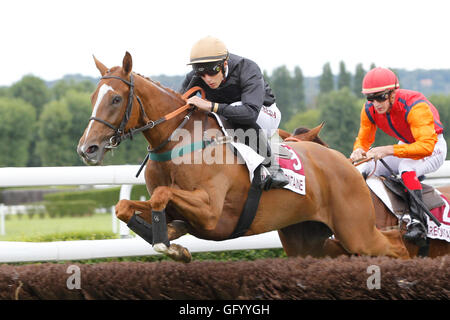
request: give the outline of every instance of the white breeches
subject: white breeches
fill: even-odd
[[[269,140],[276,132],[279,126],[281,119],[281,113],[275,103],[269,106],[262,106],[260,111],[256,122],[259,126],[266,134]],[[241,105],[242,103],[240,100],[231,104],[232,105]]]
[[[256,122],[266,133],[269,139],[275,134],[279,126],[281,119],[281,113],[276,104],[276,102],[270,106],[262,106],[261,110],[259,114]]]

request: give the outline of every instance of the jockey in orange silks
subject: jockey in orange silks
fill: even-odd
[[[369,71],[363,79],[362,93],[366,95],[367,101],[361,111],[360,127],[350,159],[354,162],[366,158],[383,159],[395,173],[399,173],[406,187],[410,190],[422,201],[422,187],[417,177],[435,171],[444,164],[447,152],[447,145],[443,135],[443,127],[437,110],[425,96],[418,92],[399,88],[399,83],[396,75],[389,69],[377,67]],[[426,245],[427,221],[422,208],[408,195],[411,209],[410,214],[411,219],[407,225],[407,231],[404,238],[415,243],[420,246]],[[370,148],[374,141],[377,128],[379,128],[387,134],[399,140],[398,144]],[[368,173],[373,171],[375,163],[370,160],[357,168],[362,172]],[[388,169],[383,166],[377,166],[374,175],[389,175]]]

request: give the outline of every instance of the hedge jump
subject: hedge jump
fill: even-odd
[[[336,259],[292,258],[264,259],[252,261],[231,261],[227,262],[209,261],[196,261],[186,264],[165,261],[148,263],[142,262],[111,262],[92,264],[67,263],[61,264],[50,263],[25,265],[14,265],[4,264],[0,266],[0,299],[74,299],[78,300],[91,299],[200,299],[204,300],[215,299],[379,299],[431,299],[446,300],[450,299],[450,255],[437,258],[418,258],[410,260],[398,260],[382,257],[341,257]]]

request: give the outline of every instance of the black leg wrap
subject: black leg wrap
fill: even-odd
[[[140,217],[138,215],[134,214],[129,221],[127,225],[129,228],[146,241],[151,244],[153,244],[153,236],[152,225],[150,224]]]
[[[165,210],[162,211],[152,211],[152,213],[153,245],[159,243],[163,243],[167,246],[171,245],[168,239],[168,235],[166,219]]]

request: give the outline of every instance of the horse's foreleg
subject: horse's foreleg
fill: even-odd
[[[152,207],[151,206],[150,201],[135,201],[123,199],[118,202],[115,207],[115,210],[117,218],[126,223],[128,223],[132,217],[136,212],[140,212],[140,217],[148,222],[152,221],[151,220],[151,211]]]
[[[152,212],[154,228],[157,229],[160,239],[164,238],[160,235],[165,232],[169,233],[168,230],[164,230],[164,225],[156,223],[155,217],[163,217],[165,209],[170,200],[180,211],[193,226],[199,226],[202,228],[211,228],[211,221],[217,223],[218,219],[209,219],[212,211],[209,202],[209,195],[204,191],[199,189],[194,191],[188,191],[162,186],[156,188],[152,194],[150,201]],[[158,241],[154,240],[154,247],[156,251],[167,254],[176,261],[188,262],[192,259],[188,250],[180,245],[174,244],[167,245],[162,241]]]
[[[116,216],[121,220],[127,224],[127,226],[142,238],[153,245],[154,243],[153,236],[152,215],[152,207],[149,201],[120,200],[116,206]],[[169,241],[176,239],[187,233],[188,229],[187,224],[183,221],[175,220],[167,224],[167,236]],[[170,251],[169,255],[176,260],[186,262],[190,262],[190,253],[183,251],[187,250],[175,244],[169,246]],[[138,211],[140,215],[136,215]]]
[[[170,200],[175,205],[192,226],[200,229],[209,230],[214,230],[219,219],[219,210],[213,207],[210,201],[209,193],[201,189],[190,191],[167,187],[157,187],[154,191],[150,200],[151,205],[153,209],[159,211],[164,210]]]

